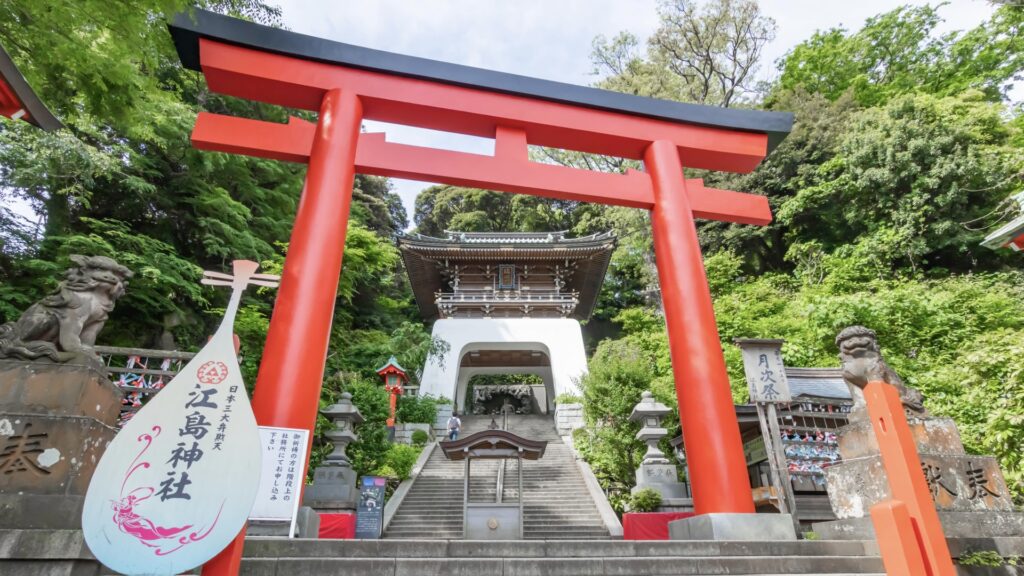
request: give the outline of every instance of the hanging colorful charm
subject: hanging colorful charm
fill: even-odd
[[[261,452],[257,427],[235,353],[233,325],[243,290],[248,284],[276,287],[278,277],[255,273],[258,263],[241,260],[234,262],[234,276],[205,271],[202,284],[232,287],[233,291],[222,322],[213,337],[173,379],[125,425],[106,450],[91,481],[85,501],[82,520],[84,534],[90,550],[105,566],[126,574],[177,574],[207,562],[237,536],[252,508],[260,477]]]

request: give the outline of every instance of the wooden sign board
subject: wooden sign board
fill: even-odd
[[[785,372],[785,368],[779,346],[746,344],[741,349],[746,379],[749,387],[751,403],[791,403],[792,397]]]
[[[92,553],[107,567],[125,574],[179,574],[206,562],[233,541],[249,516],[259,483],[261,456],[257,427],[236,357],[232,328],[243,288],[254,278],[270,279],[264,275],[255,275],[256,262],[236,261],[234,277],[209,272],[204,283],[232,286],[234,290],[221,325],[207,344],[166,386],[131,419],[108,446],[93,475],[84,504],[82,523],[85,539]]]

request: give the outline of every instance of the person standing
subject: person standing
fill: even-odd
[[[461,421],[458,416],[457,412],[453,412],[451,417],[449,419],[447,425],[449,440],[453,441],[457,439],[459,433],[461,428]]]

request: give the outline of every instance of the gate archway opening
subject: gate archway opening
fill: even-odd
[[[356,172],[650,210],[656,259],[696,513],[754,513],[754,506],[724,360],[694,221],[696,217],[748,224],[768,224],[771,214],[766,197],[704,187],[703,180],[684,178],[683,167],[749,173],[792,129],[792,114],[684,104],[405,56],[327,41],[195,9],[176,18],[170,30],[183,65],[202,72],[212,92],[320,113],[316,124],[293,117],[286,125],[201,112],[192,135],[195,147],[309,164],[306,180],[295,221],[255,389],[252,408],[260,425],[314,429],[344,247],[353,179]],[[360,133],[364,118],[495,139],[495,152],[488,156],[389,143],[384,134]],[[528,157],[530,144],[642,160],[645,170],[611,174],[534,162]],[[237,572],[245,532],[203,570],[223,574]]]
[[[524,410],[547,414],[553,407],[555,392],[552,365],[547,347],[539,343],[516,343],[512,346],[498,348],[485,344],[471,345],[464,351],[459,366],[456,389],[456,404],[461,412],[468,414],[491,414],[494,402],[492,396],[510,397],[513,405],[520,413]],[[491,387],[487,394],[481,394],[480,381],[482,376],[515,376],[533,376],[534,382],[524,378],[517,381],[507,378],[500,379],[501,383],[482,384]],[[470,384],[476,378],[478,386],[471,389]],[[524,402],[524,395],[528,395]]]

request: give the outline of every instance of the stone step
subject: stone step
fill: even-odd
[[[516,503],[520,501],[519,470],[522,472],[522,503],[524,507],[524,532],[540,531],[543,537],[562,538],[568,537],[593,538],[607,537],[607,531],[576,464],[574,452],[557,436],[552,417],[536,416],[513,416],[509,421],[511,431],[524,437],[548,441],[545,456],[541,460],[520,462],[521,468],[513,461],[478,460],[472,463],[469,496],[472,503],[490,503],[496,500],[496,482],[499,470],[503,468],[505,481],[502,496],[503,502]],[[386,533],[387,538],[408,536],[411,531],[420,530],[422,537],[433,538],[432,529],[462,523],[465,462],[449,462],[440,450],[435,450],[411,487],[392,520]],[[487,427],[491,417],[466,416],[462,437]]]
[[[600,575],[637,576],[725,574],[763,575],[768,574],[874,574],[882,572],[881,562],[875,558],[839,557],[823,558],[763,556],[759,557],[681,557],[645,558],[470,558],[448,559],[396,558],[309,558],[244,559],[241,574],[315,574],[325,576],[521,576],[532,575],[593,576]]]
[[[579,508],[568,508],[564,509],[549,509],[533,510],[525,509],[524,513],[527,518],[570,517],[601,517],[595,509]],[[461,517],[464,509],[460,506],[447,508],[425,507],[417,509],[409,508],[409,509],[404,508],[395,514],[394,518],[400,518],[410,516],[437,517],[456,516]]]

